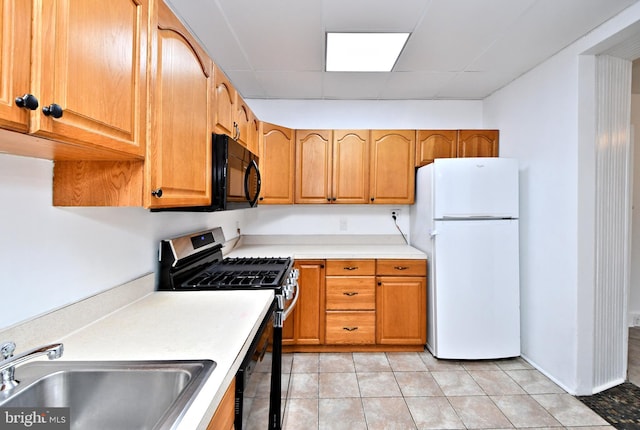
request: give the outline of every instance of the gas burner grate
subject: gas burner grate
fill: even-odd
[[[239,257],[237,258],[225,258],[221,264],[227,266],[238,266],[261,265],[287,265],[290,260],[283,258],[278,258],[256,257]]]
[[[267,286],[276,285],[281,275],[281,271],[257,270],[248,270],[244,271],[225,271],[209,273],[204,273],[186,282],[187,286],[194,288],[213,287],[223,288],[249,286],[262,287]]]

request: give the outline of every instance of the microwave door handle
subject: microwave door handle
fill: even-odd
[[[250,202],[250,206],[253,207],[255,206],[260,194],[261,188],[261,176],[257,165],[255,160],[251,160],[251,161],[245,172],[244,184],[245,192],[245,196],[246,200]],[[257,186],[256,193],[253,197],[249,196],[249,183],[250,171],[252,168],[255,169],[257,178]]]

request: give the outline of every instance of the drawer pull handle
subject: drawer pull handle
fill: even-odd
[[[343,268],[345,270],[351,271],[353,270],[357,270],[358,268],[358,266],[348,266]]]
[[[343,295],[351,297],[352,296],[358,295],[358,292],[343,292]]]
[[[406,270],[410,268],[407,266],[394,266],[394,269],[399,270]]]
[[[343,330],[351,332],[351,331],[355,331],[359,329],[358,328],[357,326],[355,327],[343,327]]]

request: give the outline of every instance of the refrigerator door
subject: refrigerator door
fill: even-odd
[[[518,218],[519,201],[518,196],[518,160],[505,158],[452,158],[450,159],[436,159],[434,163],[434,197],[434,219],[467,218]]]
[[[519,268],[518,245],[518,220],[435,221],[434,248],[430,284],[430,299],[434,305],[431,309],[429,348],[436,357],[456,359],[487,359],[520,356]]]

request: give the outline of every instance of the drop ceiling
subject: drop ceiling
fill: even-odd
[[[477,100],[485,98],[639,0],[167,0],[170,6],[190,29],[219,67],[224,71],[245,99],[342,99],[353,100],[454,99]],[[325,72],[325,34],[329,31],[360,32],[412,32],[392,72]]]

